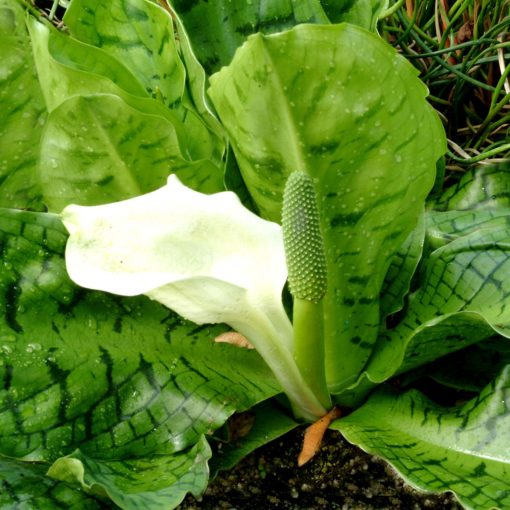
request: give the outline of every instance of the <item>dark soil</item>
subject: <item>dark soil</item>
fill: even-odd
[[[308,464],[301,468],[295,466],[302,439],[302,430],[297,430],[261,448],[245,458],[240,464],[230,471],[222,473],[213,481],[202,498],[197,500],[190,496],[179,506],[179,510],[255,510],[276,509],[295,510],[299,509],[382,510],[462,510],[451,495],[434,495],[418,492],[403,483],[387,464],[349,444],[336,431],[328,431],[320,453]]]

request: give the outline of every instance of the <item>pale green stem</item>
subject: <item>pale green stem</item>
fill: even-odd
[[[294,300],[293,320],[294,334],[294,355],[298,368],[307,384],[326,409],[330,409],[332,404],[327,386],[325,373],[324,356],[323,311],[322,300],[317,303],[307,300],[296,298]]]
[[[277,329],[263,314],[257,314],[257,317],[253,317],[248,321],[236,324],[232,321],[231,325],[252,343],[269,367],[289,399],[297,416],[310,421],[315,421],[326,413],[328,409],[315,394],[306,381],[298,367],[293,353],[287,347],[289,339],[292,340],[292,326],[289,320],[285,330],[279,323]],[[249,323],[257,325],[252,328]]]

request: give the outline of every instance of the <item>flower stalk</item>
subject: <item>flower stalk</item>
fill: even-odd
[[[326,261],[320,228],[316,194],[312,179],[304,172],[294,172],[289,177],[285,187],[282,212],[282,225],[290,291],[293,296],[294,357],[306,383],[326,409],[331,408],[331,401],[326,381],[324,358],[323,312],[322,301],[327,289],[327,278]]]

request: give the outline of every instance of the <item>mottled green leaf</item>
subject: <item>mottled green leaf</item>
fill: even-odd
[[[127,510],[149,509],[154,510],[166,510],[176,507],[189,492],[197,497],[206,490],[209,474],[207,462],[211,455],[211,451],[206,440],[203,436],[192,448],[174,455],[160,455],[124,461],[98,461],[84,454],[78,450],[67,457],[58,459],[51,467],[48,474],[58,479],[78,482],[86,489],[104,492],[121,508]]]
[[[426,230],[426,237],[429,249],[436,249],[458,238],[476,231],[495,229],[498,230],[510,231],[510,208],[497,207],[493,208],[482,209],[438,212],[439,211],[428,211],[426,218],[427,227]]]
[[[0,457],[0,509],[5,510],[30,510],[34,509],[43,510],[96,510],[113,508],[112,504],[107,500],[94,495],[85,494],[81,489],[74,487],[67,483],[59,482],[46,476],[48,465],[41,463],[31,463]]]
[[[388,4],[388,0],[320,0],[324,10],[332,23],[336,23],[345,22],[357,25],[375,32],[378,19],[383,10],[387,8]]]
[[[40,160],[40,179],[46,202],[50,210],[58,212],[68,204],[94,205],[117,201],[152,191],[164,185],[170,173],[175,173],[188,187],[205,192],[214,192],[223,189],[222,171],[207,160],[191,162],[184,159],[174,125],[162,117],[146,114],[132,108],[119,97],[112,95],[96,95],[92,96],[76,96],[67,100],[51,113],[43,136]]]
[[[4,0],[0,6],[0,179],[0,206],[26,208],[42,210],[41,195],[35,171],[40,137],[47,113],[37,79],[32,52],[25,24],[24,8],[15,0]]]
[[[385,278],[381,292],[381,316],[385,317],[402,309],[404,305],[404,299],[410,289],[411,281],[416,270],[422,254],[424,241],[425,229],[425,218],[422,214],[416,226],[402,245],[392,260]]]
[[[144,86],[150,95],[160,99],[169,106],[179,101],[184,93],[185,77],[184,67],[178,56],[171,17],[160,7],[146,0],[113,0],[105,3],[100,0],[73,0],[65,14],[64,21],[68,27],[72,36],[88,44],[99,47],[122,62],[137,78]]]
[[[274,401],[266,401],[252,408],[251,413],[253,420],[253,424],[247,435],[233,439],[227,442],[218,443],[216,451],[210,463],[211,472],[211,476],[215,476],[220,470],[227,470],[233,467],[247,455],[262,446],[274,440],[297,427],[300,424],[290,417],[288,410],[284,410]]]
[[[246,2],[235,2],[228,0],[172,0],[172,4],[182,20],[190,37],[194,49],[199,60],[209,74],[218,70],[223,66],[229,64],[237,48],[243,44],[248,35],[259,32],[266,33],[279,32],[290,28],[300,23],[328,23],[328,20],[318,0],[257,0]]]
[[[333,423],[332,427],[341,431],[348,440],[385,459],[412,485],[423,490],[439,492],[452,491],[467,510],[505,509],[510,506],[509,480],[510,476],[510,411],[508,407],[510,400],[510,366],[506,366],[500,377],[484,389],[478,397],[459,407],[451,408],[441,407],[428,400],[415,390],[399,396],[387,390],[381,390],[374,394],[365,405],[348,416]]]
[[[343,24],[326,26],[303,25],[285,33],[269,36],[255,35],[237,52],[231,65],[212,76],[210,94],[221,119],[229,133],[244,180],[262,215],[279,222],[283,188],[289,174],[294,171],[308,172],[315,182],[328,265],[328,292],[324,300],[327,381],[332,392],[340,392],[354,381],[369,357],[379,326],[379,297],[382,283],[390,262],[415,225],[423,207],[424,200],[435,179],[436,161],[445,149],[445,137],[438,118],[425,100],[426,90],[416,76],[416,71],[377,36],[354,26]]]
[[[37,63],[39,78],[48,109],[53,110],[71,97],[104,93],[116,95],[133,108],[143,113],[162,117],[172,124],[174,132],[172,138],[178,137],[181,150],[187,159],[211,159],[219,162],[223,151],[223,142],[207,128],[197,114],[183,107],[177,110],[167,108],[159,101],[150,97],[131,72],[118,60],[103,50],[79,41],[29,18],[29,25]],[[85,134],[81,133],[82,140],[86,138]],[[171,129],[168,125],[163,130]]]
[[[496,229],[508,231],[510,219],[510,165],[506,163],[493,166],[484,166],[472,170],[463,175],[460,181],[446,190],[438,199],[430,204],[427,216],[427,240],[429,245],[433,250],[461,236],[484,229]]]
[[[33,48],[38,75],[48,110],[53,110],[68,98],[77,95],[96,93],[110,93],[120,95],[122,90],[132,95],[149,97],[144,88],[134,75],[118,60],[101,49],[81,42],[46,25],[39,22],[34,18],[28,16],[27,21],[30,32],[30,38]]]
[[[466,210],[496,208],[502,207],[506,208],[510,208],[510,163],[506,162],[500,164],[491,166],[482,166],[471,170],[462,176],[459,182],[445,191],[442,196],[430,205],[435,209],[440,211],[455,210]]]
[[[178,38],[178,50],[182,61],[186,70],[186,87],[189,94],[189,99],[195,109],[203,120],[216,135],[221,139],[225,138],[225,134],[224,130],[216,116],[213,112],[206,94],[206,84],[207,80],[205,71],[195,54],[190,38],[179,16],[170,4],[166,5],[172,16],[177,30]]]
[[[236,410],[242,411],[280,391],[272,375],[256,352],[216,343],[212,340],[224,327],[197,326],[183,321],[164,307],[146,298],[125,298],[77,288],[68,280],[62,255],[67,236],[58,218],[54,215],[2,210],[0,217],[0,241],[3,257],[0,272],[0,454],[27,460],[52,461],[79,448],[82,453],[97,460],[126,460],[158,454],[167,455],[190,448],[206,433],[212,433]]]
[[[407,312],[401,323],[397,327],[382,334],[367,368],[370,380],[380,382],[396,372],[402,372],[431,361],[449,353],[493,335],[495,331],[510,338],[510,310],[508,297],[510,293],[510,283],[507,276],[510,270],[510,236],[508,230],[481,230],[455,240],[432,253],[427,263],[424,280],[420,288],[410,296]]]

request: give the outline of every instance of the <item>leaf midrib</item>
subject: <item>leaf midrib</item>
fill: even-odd
[[[295,169],[290,171],[297,171],[306,172],[306,167],[307,167],[301,144],[302,140],[300,140],[298,133],[297,124],[292,113],[290,104],[281,79],[278,69],[266,44],[265,43],[265,36],[261,36],[260,35],[264,51],[273,71],[272,73],[275,77],[276,85],[280,90],[284,100],[280,102],[286,126],[290,125],[294,130],[289,130],[291,145],[293,149],[291,153],[297,155],[297,163]]]
[[[100,137],[116,165],[116,168],[121,169],[123,176],[123,182],[127,184],[128,191],[133,193],[134,197],[143,193],[139,185],[133,176],[132,173],[106,131],[106,130],[95,112],[88,105],[88,109],[97,127],[98,136]],[[118,171],[116,173],[118,177]]]

